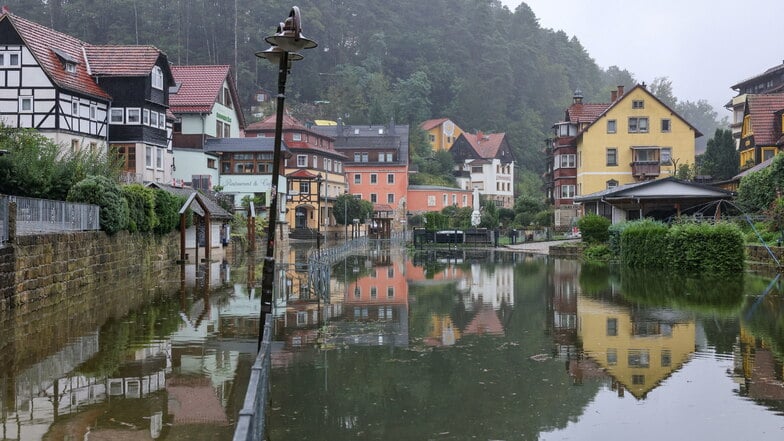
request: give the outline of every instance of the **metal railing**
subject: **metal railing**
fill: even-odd
[[[267,314],[264,325],[263,339],[260,350],[252,367],[250,378],[242,409],[239,413],[233,439],[235,441],[253,441],[265,439],[266,413],[268,404],[270,371],[270,364],[272,333],[272,314]]]
[[[0,247],[4,246],[8,242],[9,236],[9,197],[0,194]]]
[[[21,197],[11,197],[16,204],[16,215],[15,220],[16,224],[15,235],[29,235],[50,232],[100,230],[99,216],[100,212],[99,206],[95,205]]]

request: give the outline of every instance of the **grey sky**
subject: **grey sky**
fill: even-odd
[[[784,3],[779,0],[746,0],[740,3],[723,0],[659,0],[655,2],[635,2],[615,0],[526,0],[543,28],[562,29],[567,35],[576,37],[601,68],[616,65],[633,73],[638,81],[649,83],[658,77],[668,77],[672,82],[675,96],[680,100],[696,101],[703,98],[714,106],[720,117],[731,115],[723,106],[734,94],[730,86],[782,63],[784,52],[777,52],[781,16],[784,11]],[[521,0],[501,0],[513,11],[520,4]]]

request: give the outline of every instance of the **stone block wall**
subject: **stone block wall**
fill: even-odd
[[[173,233],[163,237],[123,232],[108,237],[104,232],[69,232],[15,237],[13,245],[0,250],[0,281],[7,282],[0,285],[0,310],[15,308],[63,293],[74,293],[118,280],[132,281],[134,276],[171,266],[179,256],[179,237]],[[11,277],[3,265],[10,258],[3,253],[10,248],[12,266]]]

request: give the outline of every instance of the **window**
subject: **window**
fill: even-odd
[[[302,141],[302,134],[299,132],[294,132],[292,135],[292,140],[295,141]]]
[[[300,194],[310,194],[310,182],[305,181],[301,181],[300,183],[299,181],[299,188]]]
[[[79,101],[77,100],[71,102],[71,115],[74,116],[79,116]]]
[[[361,184],[361,174],[354,174],[354,183],[357,184]]]
[[[396,201],[394,201],[395,198],[393,193],[388,193],[387,196],[387,203],[392,204]]]
[[[575,159],[576,154],[563,154],[565,155],[560,155],[560,167],[563,168],[573,168],[576,166]]]
[[[447,206],[448,204],[448,196],[447,194],[443,194],[442,197],[442,204],[443,206]]]
[[[142,114],[142,123],[145,125],[150,125],[150,110],[148,109],[143,109]]]
[[[18,67],[20,64],[20,56],[19,52],[9,52],[0,52],[0,67]]]
[[[24,113],[31,113],[33,110],[33,96],[19,96],[19,112]]]
[[[609,189],[616,188],[618,185],[618,181],[612,179],[607,181],[606,182],[606,188]]]
[[[609,336],[617,336],[618,334],[618,323],[617,318],[608,318],[606,322],[606,335]]]
[[[160,113],[158,117],[158,128],[165,129],[166,127],[166,120],[165,115],[164,113]],[[228,132],[228,125],[227,123],[224,127],[224,132]]]
[[[667,349],[663,349],[661,352],[661,366],[663,367],[667,367],[671,366],[671,351]]]
[[[637,148],[633,150],[634,155],[633,160],[635,162],[649,162],[647,163],[655,162],[659,162],[659,148]]]
[[[432,207],[436,206],[436,196],[434,195],[428,195],[427,198],[427,205],[430,207]]]
[[[211,169],[216,169],[216,160],[213,158],[208,158],[207,161],[207,167]]]
[[[663,147],[660,151],[660,163],[663,165],[669,165],[671,162],[671,148],[669,147]]]
[[[376,203],[378,202],[377,198],[377,194],[373,193],[371,193],[370,196],[370,202],[375,204]]]
[[[661,122],[661,132],[664,133],[669,133],[671,130],[671,120],[669,119],[662,119]]]
[[[393,299],[395,294],[394,290],[394,287],[390,286],[388,287],[387,288],[387,297],[391,299],[392,297]]]
[[[325,158],[323,162],[324,162],[324,168],[327,172],[331,172],[332,170],[332,161],[331,159],[327,159]]]
[[[462,206],[465,207],[467,206],[467,195],[463,195],[462,198]]]
[[[630,133],[648,133],[648,117],[630,117],[628,121],[629,122],[628,131]]]
[[[89,117],[91,120],[95,120],[97,115],[97,105],[91,103],[89,112]]]
[[[354,162],[361,162],[361,154],[357,152],[358,153],[354,153]]]
[[[307,167],[307,155],[297,155],[297,167]]]
[[[72,62],[65,62],[64,67],[66,71],[67,72],[72,74],[76,73],[76,64]]]
[[[632,103],[632,108],[635,109],[643,109],[644,107],[644,101],[642,100],[633,100]]]
[[[617,148],[607,148],[606,151],[606,165],[609,166],[617,166],[618,164],[617,159],[618,161],[617,154]]]
[[[394,184],[395,180],[395,175],[391,173],[387,175],[387,183],[390,184]]]
[[[216,125],[215,136],[217,138],[223,138],[224,136],[223,129],[223,125],[221,121],[216,121]]]
[[[435,135],[431,134],[429,134],[428,137],[429,142],[435,142]]]
[[[146,146],[145,151],[145,165],[146,167],[151,169],[153,166],[153,160],[152,147],[150,146]]]
[[[616,133],[617,128],[616,125],[616,120],[612,119],[614,120],[608,120],[607,123],[607,133]]]
[[[157,127],[158,125],[158,113],[154,111],[151,111],[150,114],[150,125],[153,127]]]
[[[163,74],[162,69],[158,66],[154,66],[151,73],[151,77],[152,87],[159,90],[163,90]]]
[[[370,183],[373,184],[377,184],[377,174],[370,174]]]
[[[126,111],[126,120],[127,124],[140,124],[141,120],[141,109],[137,108],[127,108]]]
[[[163,169],[163,149],[159,148],[155,148],[156,156],[156,167],[159,171]]]
[[[617,363],[617,349],[607,349],[607,361],[608,365],[616,365]]]
[[[74,153],[78,151],[79,149],[79,140],[77,139],[72,139],[71,142],[71,152]]]
[[[373,285],[370,289],[370,295],[371,299],[376,299],[377,297],[377,288],[374,286]]]
[[[457,196],[456,194],[452,194],[452,205],[457,205]]]
[[[574,197],[575,195],[575,186],[573,185],[562,185],[561,188],[561,199],[570,199]]]
[[[644,385],[645,383],[645,377],[644,375],[634,374],[636,375],[632,375],[632,384],[635,385]]]
[[[112,108],[110,112],[110,123],[115,124],[123,124],[124,122],[124,109],[122,108]]]
[[[314,155],[312,156],[313,164],[313,168],[318,168],[318,156]]]
[[[628,364],[630,367],[641,368],[645,368],[649,367],[650,358],[649,351],[640,349],[629,349],[628,354]]]
[[[367,163],[368,161],[368,154],[367,152],[363,152],[362,155],[362,161],[360,162],[364,162]]]

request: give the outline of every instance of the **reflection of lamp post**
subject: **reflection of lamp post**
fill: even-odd
[[[265,316],[272,311],[275,260],[274,255],[274,240],[278,211],[278,195],[281,155],[282,127],[285,93],[285,85],[290,62],[303,59],[301,55],[292,52],[317,46],[317,43],[303,36],[301,30],[301,21],[299,8],[294,5],[285,21],[279,25],[276,34],[266,37],[266,41],[272,45],[269,49],[256,53],[257,57],[266,59],[272,63],[278,63],[278,92],[276,106],[276,118],[273,159],[272,182],[270,193],[271,197],[267,238],[267,247],[262,278],[261,306],[258,344],[260,348],[263,337]]]
[[[344,208],[344,218],[343,216],[345,231],[345,239],[347,242],[348,238],[348,220],[347,215],[348,197],[344,197],[344,204],[343,202]],[[344,195],[348,195],[348,190],[345,190]]]
[[[317,249],[320,249],[321,241],[320,227],[322,218],[321,205],[320,198],[321,200],[321,186],[324,179],[320,172],[315,179],[317,184]]]

